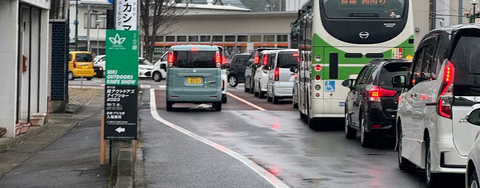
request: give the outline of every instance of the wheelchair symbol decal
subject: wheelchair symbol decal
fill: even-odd
[[[335,81],[325,81],[325,92],[335,92]]]

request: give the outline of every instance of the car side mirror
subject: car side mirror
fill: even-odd
[[[353,80],[349,79],[347,79],[342,82],[342,86],[350,88],[353,86]]]
[[[472,110],[469,112],[467,114],[465,118],[467,122],[472,123],[470,124],[479,125],[480,127],[480,104],[477,104],[472,106],[473,110]]]
[[[396,75],[391,77],[392,86],[394,87],[398,87],[402,88],[405,87],[406,79],[407,78],[403,75]]]

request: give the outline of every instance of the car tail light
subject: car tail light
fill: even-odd
[[[191,51],[195,52],[199,50],[198,49],[197,47],[193,47],[192,46]]]
[[[279,71],[279,67],[276,67],[274,71],[274,81],[279,81],[279,73],[280,75]]]
[[[73,62],[73,68],[76,68],[76,59],[74,59]]]
[[[169,67],[173,67],[174,58],[174,54],[173,51],[170,51],[168,55],[168,65]]]
[[[381,124],[373,124],[373,126],[372,124],[370,128],[376,129],[381,128]]]
[[[221,57],[219,52],[216,52],[215,59],[216,67],[219,68],[220,68],[221,62]]]
[[[259,63],[259,60],[258,51],[257,51],[254,56],[254,63],[257,64]]]
[[[451,111],[453,95],[453,82],[455,69],[453,65],[449,60],[444,71],[444,77],[442,81],[442,87],[439,99],[437,104],[438,110],[439,115],[443,116],[443,117],[451,119],[452,117],[452,111]]]
[[[226,57],[223,57],[222,62],[223,65],[225,65],[227,60],[226,61]]]
[[[266,54],[263,59],[263,65],[266,66],[268,62],[268,57]]]
[[[384,89],[380,87],[376,86],[373,86],[369,91],[369,101],[380,101],[380,97],[392,97],[396,95],[397,91]]]
[[[320,71],[322,67],[320,66],[322,65],[316,65],[315,68],[316,71]]]

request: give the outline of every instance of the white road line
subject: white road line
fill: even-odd
[[[151,85],[140,85],[140,88],[143,89],[147,89],[151,88]]]
[[[150,110],[153,118],[162,123],[172,128],[189,136],[214,148],[231,156],[244,164],[261,176],[274,186],[278,188],[289,188],[289,186],[272,174],[254,162],[243,156],[221,145],[209,140],[189,131],[170,122],[162,118],[158,113],[156,109],[155,90],[150,88]]]
[[[257,109],[261,111],[267,111],[267,110],[254,104],[247,101],[237,96],[232,94],[229,92],[227,92],[228,95],[244,103]]]

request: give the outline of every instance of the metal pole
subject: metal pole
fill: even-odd
[[[458,7],[459,7],[458,10],[459,10],[458,13],[459,11],[458,23],[461,24],[463,23],[463,17],[464,19],[463,12],[463,1],[461,0],[457,1],[459,2]]]
[[[88,23],[87,30],[87,44],[86,51],[90,51],[88,52],[92,51],[90,49],[90,34],[91,18],[91,12],[90,5],[88,5],[88,20],[87,25]]]
[[[75,51],[79,50],[78,49],[78,0],[76,0],[76,15],[74,23],[75,27]]]
[[[476,18],[475,11],[475,4],[473,4],[473,16],[472,23],[475,23]]]
[[[97,32],[97,50],[96,55],[99,55],[99,22],[96,22]]]

